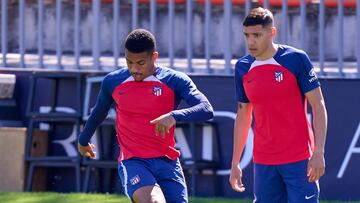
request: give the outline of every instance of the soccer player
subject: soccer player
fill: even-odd
[[[81,155],[95,158],[94,145],[89,142],[96,128],[106,117],[110,107],[114,102],[116,110],[116,121],[117,137],[120,148],[120,153],[118,159],[118,170],[122,185],[127,196],[133,201],[139,203],[157,202],[161,203],[170,202],[188,202],[187,190],[182,168],[179,161],[180,152],[175,148],[174,129],[177,121],[204,121],[213,118],[213,109],[207,98],[197,88],[191,79],[183,73],[160,66],[155,63],[158,57],[155,38],[149,31],[142,29],[135,29],[127,36],[125,42],[125,54],[128,68],[123,68],[110,73],[104,78],[95,106],[79,138],[78,149]],[[177,110],[179,104],[183,99],[190,107]]]
[[[289,203],[318,202],[319,190],[318,180],[323,175],[325,170],[324,149],[327,126],[327,115],[319,81],[309,58],[305,52],[286,45],[276,44],[272,41],[276,34],[273,15],[269,10],[260,7],[252,10],[243,21],[243,31],[249,54],[239,59],[235,67],[235,76],[236,96],[238,103],[237,115],[234,126],[234,144],[231,171],[229,182],[235,191],[242,192],[246,189],[242,182],[242,171],[238,164],[243,151],[252,122],[252,116],[254,116],[254,147],[253,151],[254,173],[254,202],[267,203]],[[307,102],[311,104],[313,115],[313,130],[307,119]]]

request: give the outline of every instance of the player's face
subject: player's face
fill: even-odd
[[[158,52],[148,53],[150,52],[133,53],[125,49],[125,53],[127,65],[129,70],[135,81],[141,81],[147,77],[155,73],[155,61],[156,60],[158,56]]]
[[[244,26],[244,31],[243,29],[245,39],[246,41],[248,50],[250,55],[254,57],[258,60],[263,60],[267,59],[271,56],[272,52],[271,50],[273,37],[275,36],[276,31],[275,27],[264,27],[261,25],[255,25],[253,26]]]

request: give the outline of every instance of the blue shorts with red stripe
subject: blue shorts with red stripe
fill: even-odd
[[[149,158],[145,159],[141,158],[133,158],[120,162],[118,166],[118,170],[122,186],[126,195],[132,200],[133,193],[138,189],[145,186],[159,186],[164,194],[167,202],[181,203],[188,202],[188,197],[186,184],[182,168],[179,159],[175,160],[172,160],[165,157],[158,158]]]
[[[304,160],[297,162],[288,164],[276,165],[270,165],[254,164],[254,192],[255,198],[254,203],[318,203],[319,191],[319,186],[318,181],[314,182],[308,182],[307,171],[308,160]]]

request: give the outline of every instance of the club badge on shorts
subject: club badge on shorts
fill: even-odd
[[[161,96],[162,94],[162,87],[160,86],[157,86],[153,87],[153,94],[156,96]]]
[[[139,181],[140,183],[140,179],[139,175],[137,175],[132,178],[130,180],[131,185],[134,185],[138,183]]]
[[[275,70],[274,77],[277,82],[281,82],[283,79],[283,72],[281,71],[276,71]]]

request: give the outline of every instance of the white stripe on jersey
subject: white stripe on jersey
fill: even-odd
[[[149,76],[142,81],[156,81],[162,83],[160,80],[153,75]],[[134,81],[135,81],[133,77],[131,76],[129,77],[125,80],[122,82],[122,84],[127,82]]]
[[[271,58],[266,60],[260,61],[256,60],[252,63],[250,68],[249,71],[255,67],[263,65],[269,65],[269,64],[281,66],[274,58]]]

